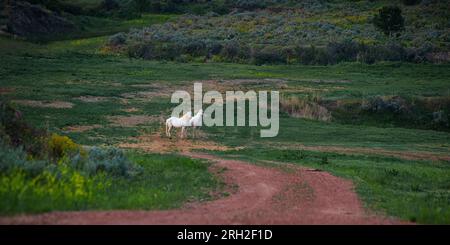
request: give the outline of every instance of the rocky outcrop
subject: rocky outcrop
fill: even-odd
[[[39,38],[47,38],[55,35],[59,35],[73,31],[75,27],[73,23],[58,15],[38,5],[33,5],[27,2],[17,1],[13,1],[9,7],[8,5],[6,31],[12,34],[32,39]]]

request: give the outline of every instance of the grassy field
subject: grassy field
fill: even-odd
[[[39,44],[0,37],[0,97],[12,101],[30,124],[69,136],[80,144],[95,146],[135,141],[135,136],[161,133],[161,123],[153,118],[169,114],[172,107],[169,97],[159,94],[166,86],[171,89],[193,85],[191,81],[216,79],[282,79],[287,83],[279,89],[282,94],[293,94],[300,97],[315,96],[332,101],[368,98],[372,96],[450,97],[450,64],[417,64],[390,62],[373,64],[345,63],[329,66],[273,65],[260,66],[224,63],[183,63],[148,61],[130,58],[110,51],[104,46],[109,34],[135,26],[167,20],[171,16],[147,15],[141,19],[122,22],[118,25],[113,22],[103,23],[95,19],[80,38]],[[336,121],[326,122],[291,117],[284,112],[281,116],[279,135],[274,138],[259,138],[259,128],[237,127],[203,128],[207,139],[229,147],[238,146],[245,149],[213,153],[228,157],[237,157],[260,163],[266,160],[293,163],[322,169],[354,181],[358,191],[367,206],[377,211],[420,223],[450,223],[450,167],[448,159],[450,152],[450,132],[407,128],[365,122],[355,125]],[[38,212],[52,210],[136,208],[159,209],[178,207],[187,200],[204,200],[219,184],[207,170],[207,165],[198,161],[171,155],[161,155],[130,152],[128,157],[144,167],[145,177],[134,180],[131,184],[127,181],[114,181],[109,189],[97,195],[95,199],[79,204],[68,203],[62,200],[50,202],[46,199],[31,199],[33,207],[13,193],[1,197],[1,213]],[[144,115],[150,119],[137,123],[122,124],[115,122],[114,118],[131,118]],[[35,105],[36,101],[46,104],[54,101],[69,103],[66,107]],[[242,89],[257,89],[262,87],[243,85]],[[81,126],[87,126],[87,130],[69,130]],[[108,25],[104,32],[97,30]],[[151,95],[139,96],[144,91]],[[268,88],[273,85],[262,84]]]

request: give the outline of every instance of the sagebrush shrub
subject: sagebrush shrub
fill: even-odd
[[[108,45],[113,46],[117,46],[126,44],[126,41],[127,37],[125,33],[121,32],[111,36],[108,40]]]
[[[83,165],[83,170],[87,172],[90,175],[94,175],[100,172],[105,172],[110,175],[124,177],[133,177],[139,175],[142,171],[142,167],[131,162],[126,156],[122,150],[115,148],[105,148],[93,147],[89,152],[88,156],[84,163],[76,162],[73,164],[78,165]],[[77,159],[74,161],[84,161],[81,159]]]
[[[40,173],[44,170],[47,165],[46,161],[40,160],[27,159],[29,158],[25,152],[20,148],[14,148],[4,142],[0,138],[0,174],[7,174],[12,171],[17,170],[23,171],[27,174],[34,176]]]

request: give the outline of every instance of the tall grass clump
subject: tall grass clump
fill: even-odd
[[[320,98],[316,97],[310,98],[302,98],[295,96],[285,96],[280,101],[280,110],[288,114],[293,117],[300,118],[304,118],[323,121],[329,122],[332,118],[331,113],[323,106],[320,105]]]

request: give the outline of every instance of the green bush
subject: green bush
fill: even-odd
[[[373,24],[385,34],[388,35],[392,35],[392,33],[400,31],[404,29],[404,19],[402,15],[402,12],[400,8],[396,6],[385,6],[379,10],[378,14],[375,15],[373,19]]]
[[[221,51],[221,56],[230,61],[231,61],[235,60],[238,56],[240,49],[240,44],[236,41],[229,41],[225,43],[222,50]]]
[[[336,64],[334,63],[344,62],[355,61],[360,50],[360,46],[357,43],[350,40],[345,40],[347,41],[339,42],[333,42],[328,44],[327,48],[327,52],[329,63]]]
[[[261,49],[257,49],[253,51],[253,63],[257,65],[266,64],[281,64],[286,63],[286,57],[283,52],[279,52],[282,50],[280,48],[272,47],[269,46]]]

